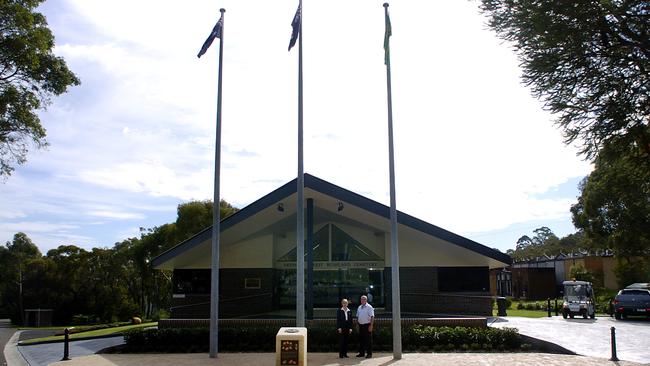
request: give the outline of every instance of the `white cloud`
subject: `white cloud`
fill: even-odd
[[[210,182],[212,173],[205,169],[188,173],[188,176],[180,176],[170,168],[165,166],[160,162],[150,161],[150,162],[122,164],[104,169],[81,172],[80,176],[83,181],[116,189],[125,190],[158,196],[168,196],[177,197],[187,200],[194,198],[202,198],[209,197],[210,187],[200,182]]]
[[[136,213],[132,213],[115,211],[91,211],[86,214],[94,216],[116,219],[141,219],[145,217],[144,215]]]
[[[0,223],[0,230],[7,232],[45,232],[56,231],[62,233],[78,227],[78,226],[66,223],[33,222],[27,221],[22,222],[8,223]]]
[[[10,219],[23,218],[27,215],[25,213],[19,210],[15,210],[9,209],[8,210],[0,212],[0,219]]]
[[[78,245],[91,244],[95,240],[86,236],[74,234],[73,231],[79,228],[79,226],[71,223],[60,223],[32,221],[22,221],[18,222],[6,222],[0,223],[0,237],[7,239],[4,241],[11,241],[15,233],[20,232],[25,233],[44,253],[48,250],[64,244],[70,244],[74,243]]]

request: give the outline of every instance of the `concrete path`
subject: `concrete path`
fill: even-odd
[[[580,355],[602,358],[607,358],[611,357],[610,328],[616,327],[617,355],[619,359],[641,363],[650,363],[650,319],[641,319],[617,321],[609,317],[598,317],[594,319],[564,319],[560,316],[548,318],[534,318],[510,317],[496,318],[495,322],[489,325],[496,327],[515,327],[522,334],[557,344]]]
[[[30,366],[44,366],[61,360],[63,356],[63,342],[43,344],[24,346],[17,346],[18,350]],[[70,358],[78,358],[82,356],[92,355],[105,348],[123,344],[123,336],[88,340],[73,341],[69,343]]]
[[[0,319],[0,366],[7,366],[6,357],[5,359],[4,352],[5,346],[9,340],[15,332],[15,328],[12,328],[11,323],[9,319]]]
[[[373,359],[351,358],[342,360],[338,359],[336,353],[309,353],[308,358],[308,366],[333,366],[348,365],[371,366],[421,366],[444,365],[481,366],[500,366],[504,365],[513,366],[523,365],[556,366],[634,366],[640,364],[624,361],[615,363],[607,360],[589,357],[532,353],[438,353],[430,354],[416,353],[404,354],[402,360],[394,361],[391,354],[377,353]],[[166,366],[211,366],[215,365],[226,366],[263,366],[275,364],[275,354],[263,353],[249,353],[245,354],[229,353],[220,354],[218,362],[210,358],[204,353],[197,354],[140,354],[136,355],[118,354],[96,355],[76,358],[70,361],[53,363],[52,366],[141,366],[145,365]]]
[[[29,366],[23,357],[18,350],[18,346],[17,345],[19,340],[19,336],[22,331],[16,331],[6,344],[4,350],[4,356],[6,360],[8,366]]]

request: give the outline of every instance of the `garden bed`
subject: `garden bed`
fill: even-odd
[[[461,352],[474,351],[478,352],[503,351],[524,351],[533,350],[531,344],[524,342],[517,330],[512,328],[433,327],[429,326],[415,325],[402,328],[403,348],[405,352],[442,352],[457,351]],[[128,331],[125,335],[125,345],[106,350],[107,353],[145,353],[149,352],[164,353],[207,352],[209,348],[209,328],[201,328],[181,329],[167,328],[165,329],[149,329]],[[275,352],[275,338],[278,328],[273,326],[256,326],[254,327],[220,327],[219,332],[219,351],[224,352]],[[313,326],[308,329],[308,352],[338,352],[338,335],[333,327]],[[383,351],[392,351],[392,329],[378,326],[373,333],[373,349],[378,352]],[[351,338],[349,348],[354,349],[358,348],[356,331]]]

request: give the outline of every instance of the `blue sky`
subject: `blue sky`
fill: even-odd
[[[138,230],[174,221],[178,203],[212,197],[217,44],[200,60],[195,55],[216,21],[219,7],[227,8],[225,27],[222,197],[240,208],[296,177],[296,118],[297,52],[286,52],[297,2],[239,1],[234,0],[181,2],[163,1],[100,1],[64,0],[48,1],[41,7],[56,37],[56,54],[64,58],[83,83],[57,99],[41,115],[51,145],[47,150],[31,151],[27,161],[0,188],[0,240],[9,241],[17,231],[26,232],[43,251],[65,244],[111,247],[114,243],[139,234]],[[491,247],[511,249],[519,237],[545,225],[561,236],[573,232],[569,211],[578,194],[577,184],[592,168],[577,156],[575,147],[563,145],[561,133],[553,126],[553,118],[520,82],[518,61],[511,49],[486,28],[474,2],[449,2],[411,1],[390,4],[393,35],[391,39],[398,209]],[[385,69],[383,63],[383,2],[304,1],[305,99],[305,171],[388,205]]]

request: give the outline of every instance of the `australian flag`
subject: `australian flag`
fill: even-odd
[[[291,49],[295,44],[297,39],[300,32],[301,22],[301,3],[300,3],[291,24],[293,28],[289,46],[288,48],[289,52]]]
[[[199,58],[203,55],[204,55],[211,45],[215,38],[221,38],[221,36],[223,25],[223,12],[220,18],[214,27],[212,31],[208,37],[205,41],[202,47],[197,56]]]

